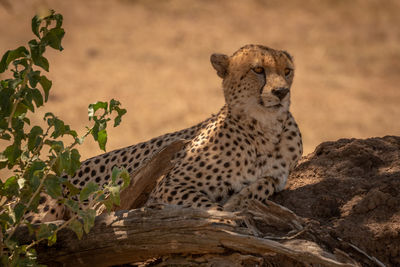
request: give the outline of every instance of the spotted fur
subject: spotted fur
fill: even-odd
[[[290,90],[294,75],[294,66],[292,57],[285,51],[276,50],[260,45],[246,45],[238,50],[230,57],[220,54],[213,54],[210,61],[222,80],[225,104],[217,114],[190,128],[160,136],[145,142],[106,153],[86,160],[73,177],[67,177],[76,186],[82,188],[90,181],[103,185],[109,181],[113,166],[125,166],[129,172],[133,172],[158,151],[169,144],[179,139],[191,140],[186,147],[176,155],[176,163],[172,170],[159,182],[151,194],[147,205],[155,203],[165,203],[211,209],[226,210],[237,210],[242,204],[239,199],[256,199],[263,202],[273,193],[284,189],[289,173],[294,167],[302,154],[302,145],[301,134],[295,121],[289,110],[290,102]],[[62,218],[65,207],[53,204],[50,210],[55,209],[51,217],[48,214],[50,205],[46,199],[41,206],[41,213],[37,221]]]

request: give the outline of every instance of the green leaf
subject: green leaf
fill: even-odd
[[[73,138],[76,138],[78,135],[76,131],[72,130],[71,130],[69,125],[66,125],[66,130],[65,134],[71,135]]]
[[[69,209],[75,213],[79,211],[79,206],[78,202],[70,199],[67,199],[64,204],[68,207],[71,208]]]
[[[41,179],[43,176],[43,172],[38,171],[34,171],[36,172],[33,172],[32,176],[29,177],[29,183],[31,187],[32,190],[30,191],[35,191],[39,187]]]
[[[15,217],[16,223],[18,223],[24,214],[24,209],[25,211],[26,206],[20,203],[17,203],[14,208]]]
[[[5,157],[3,153],[0,153],[0,169],[5,168],[6,164],[7,166],[8,161],[7,157]],[[1,178],[0,180],[1,182]]]
[[[19,179],[19,181],[21,180],[25,180],[23,188],[19,182],[20,187],[19,202],[24,204],[27,205],[27,204],[31,198],[33,194],[33,189],[30,185],[29,181],[28,181],[24,179]],[[40,183],[40,179],[38,182],[38,186]],[[31,205],[30,209],[32,207]],[[28,210],[29,212],[29,207]]]
[[[51,137],[56,138],[57,138],[66,134],[70,135],[75,138],[78,136],[76,132],[77,131],[71,130],[71,129],[69,125],[64,124],[64,122],[56,117],[54,114],[50,113],[46,113],[44,117],[44,120],[47,120],[47,123],[50,127],[54,127],[54,131],[52,132]]]
[[[62,25],[63,20],[63,16],[60,14],[54,14],[54,16],[53,16],[56,21],[56,28],[60,28]]]
[[[57,236],[55,232],[54,234],[53,234],[49,237],[48,238],[48,246],[51,246],[56,243],[57,239]]]
[[[80,239],[81,239],[83,235],[82,225],[81,222],[80,222],[76,219],[72,221],[68,224],[68,226],[67,227],[75,232],[79,240]]]
[[[90,195],[99,190],[99,186],[98,184],[93,182],[94,181],[89,181],[91,182],[87,183],[85,187],[81,190],[80,195],[80,200],[81,202],[88,199]]]
[[[35,212],[35,213],[39,213],[38,212],[37,208],[39,204],[40,198],[41,197],[40,194],[37,194],[33,199],[31,204],[28,208],[28,210],[31,210]]]
[[[57,153],[63,150],[64,149],[64,145],[62,141],[50,140],[45,140],[45,144],[50,146],[52,150],[53,150]]]
[[[114,120],[114,127],[118,126],[121,122],[121,119],[124,114],[126,114],[126,109],[122,109],[119,107],[121,104],[120,102],[114,99],[111,99],[109,107],[110,105],[109,111],[111,114],[114,110],[115,111],[119,114],[118,115]]]
[[[50,30],[49,30],[46,35],[42,38],[42,42],[44,42],[50,46],[51,47],[58,50],[62,51],[63,49],[61,45],[61,41],[65,34],[65,33],[64,29],[60,28],[54,28]]]
[[[17,106],[17,107],[14,114],[13,118],[16,118],[22,115],[27,113],[28,107],[23,103],[19,103]]]
[[[42,178],[46,166],[45,162],[44,162],[40,160],[36,160],[26,169],[25,173],[24,178],[28,180],[33,190],[36,190],[40,183],[40,179]]]
[[[64,135],[66,128],[65,130],[65,125],[63,121],[57,118],[55,118],[54,121],[54,131],[51,136],[54,138],[58,138],[60,136]]]
[[[41,23],[42,20],[37,16],[37,15],[32,18],[31,26],[32,30],[32,31],[39,39],[41,38],[39,34],[39,27]]]
[[[50,174],[45,178],[44,184],[45,190],[46,188],[46,193],[52,197],[52,198],[56,199],[62,196],[62,190],[60,178],[54,175]]]
[[[32,104],[33,98],[32,91],[28,89],[29,90],[25,90],[25,95],[22,101],[23,102],[19,104],[22,105],[26,106],[31,112],[34,112],[34,107],[33,102]],[[20,116],[20,113],[15,112],[15,117],[16,117]],[[27,112],[22,112],[21,114],[23,114]]]
[[[97,201],[100,202],[104,201],[106,198],[105,194],[104,196],[104,191],[102,190],[100,191],[98,191],[98,195],[96,197]]]
[[[29,83],[32,88],[36,87],[37,83],[39,82],[40,76],[40,71],[31,71],[27,73],[27,78],[28,76]]]
[[[37,126],[33,126],[28,136],[28,148],[31,152],[32,151],[41,143],[42,139],[40,136],[43,135],[43,131],[41,127]]]
[[[35,102],[37,108],[38,107],[39,107],[43,105],[43,97],[41,93],[38,89],[35,88],[31,90],[32,92],[33,101]]]
[[[43,75],[44,76],[40,76],[40,78],[39,82],[41,85],[44,91],[45,95],[45,102],[49,101],[48,100],[49,92],[51,88],[52,84],[52,81],[48,80],[47,77]]]
[[[91,130],[91,134],[93,137],[96,142],[98,138],[99,127],[98,123],[95,123],[95,124]]]
[[[103,203],[107,209],[108,212],[112,211],[113,205],[113,200],[110,198],[105,200],[104,199]]]
[[[112,170],[112,177],[111,175],[112,181],[111,179],[112,183],[112,184],[116,184],[116,181],[120,174],[122,170],[118,167],[114,166]]]
[[[106,151],[105,147],[107,142],[107,131],[104,129],[98,132],[98,134],[97,142],[98,142],[100,149],[103,149],[101,150]]]
[[[111,184],[116,186],[118,178],[119,179],[122,178],[124,183],[123,184],[123,189],[130,185],[130,176],[128,172],[125,168],[120,168],[115,166],[112,170],[111,180]]]
[[[80,168],[81,163],[80,162],[80,154],[78,150],[76,149],[72,149],[71,152],[71,159],[70,168],[68,174],[72,176],[74,175],[76,171]]]
[[[47,121],[47,124],[50,126],[54,125],[53,124],[53,120],[57,117],[51,112],[47,112],[46,114],[45,112],[45,116],[44,114],[43,120]]]
[[[74,196],[80,193],[80,189],[79,189],[72,184],[72,183],[67,180],[62,183],[67,187],[69,191],[69,195],[72,196]]]
[[[34,64],[38,66],[43,68],[44,70],[49,71],[49,65],[48,60],[44,57],[42,55],[45,51],[45,46],[39,43],[38,44],[36,40],[32,40],[28,42],[31,52],[31,56]]]
[[[30,120],[28,118],[24,117],[23,120],[26,124],[30,125]]]
[[[46,239],[50,237],[53,233],[56,227],[54,224],[41,224],[40,227],[36,233],[36,238],[37,240]]]
[[[123,167],[123,171],[120,174],[120,178],[124,179],[123,180],[123,184],[121,190],[122,190],[128,187],[130,183],[131,179],[128,171],[124,168]]]
[[[12,95],[14,94],[15,90],[15,89],[8,87],[8,83],[7,82],[7,87],[3,88],[0,87],[1,91],[0,89],[0,118],[1,118],[6,122],[4,126],[0,127],[3,129],[6,129],[7,127],[7,122],[5,121],[5,117],[8,117],[11,113],[11,112],[13,105],[13,100]]]
[[[8,160],[9,167],[11,165],[15,165],[17,161],[21,155],[22,151],[17,143],[14,143],[6,148],[3,153],[3,154]]]
[[[120,206],[120,193],[121,187],[118,185],[114,185],[116,186],[112,186],[108,187],[108,188],[110,192],[110,197],[115,205]]]
[[[98,102],[94,104],[90,104],[88,108],[88,112],[89,120],[91,120],[94,116],[97,110],[100,109],[100,108],[105,110],[106,111],[107,111],[108,103],[106,102],[98,101]]]
[[[64,172],[68,172],[68,171],[70,167],[70,155],[69,151],[64,151],[60,153],[59,153],[55,162],[52,169],[57,175],[61,175]]]
[[[6,212],[1,214],[0,215],[0,222],[11,224],[13,224],[13,220]]]
[[[117,108],[118,115],[114,120],[114,127],[117,127],[121,122],[122,116],[128,112],[126,111],[128,110],[124,109]]]
[[[11,176],[13,177],[8,178],[2,187],[2,195],[11,196],[17,196],[18,194],[19,187],[18,182],[18,180],[16,176]]]
[[[28,67],[29,63],[28,64],[28,59],[26,58],[22,58],[15,60],[11,63],[15,66],[16,69],[18,65],[20,65],[24,67],[25,67],[25,69]]]
[[[109,107],[110,107],[109,111],[110,113],[114,110],[120,105],[120,102],[118,100],[112,99],[111,98],[110,103]]]
[[[2,132],[1,134],[0,132],[0,139],[7,140],[9,141],[11,139],[11,135],[10,135],[7,133]]]
[[[87,233],[89,233],[90,229],[93,227],[95,219],[96,213],[96,211],[91,209],[85,211],[81,210],[78,212],[79,216],[83,219],[84,225],[84,231]]]
[[[23,46],[21,46],[14,50],[8,50],[3,56],[0,62],[0,73],[2,73],[7,69],[9,64],[14,60],[21,57],[25,57],[30,54],[29,53],[27,49]]]

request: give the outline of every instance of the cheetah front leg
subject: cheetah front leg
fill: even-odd
[[[226,211],[238,211],[243,209],[247,207],[250,200],[256,200],[260,201],[265,204],[267,199],[276,191],[276,187],[278,180],[269,176],[259,179],[253,183],[245,187],[238,193],[233,196],[224,204],[223,209]]]
[[[154,189],[149,198],[146,204],[147,207],[154,205],[160,204],[160,203],[177,205],[185,207],[195,207],[210,210],[218,210],[222,211],[223,207],[217,203],[211,200],[209,196],[204,192],[197,192],[190,186],[186,186],[182,187],[180,186],[176,187],[169,183],[164,180]]]

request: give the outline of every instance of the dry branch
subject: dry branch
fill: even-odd
[[[154,155],[137,170],[130,175],[131,184],[120,193],[120,206],[114,206],[113,211],[134,209],[144,206],[148,199],[150,194],[157,184],[160,179],[173,168],[174,164],[172,160],[175,154],[181,150],[190,141],[182,139],[173,142],[159,151]],[[106,211],[106,207],[102,205],[97,208],[97,214],[101,214]]]
[[[355,266],[339,262],[334,255],[324,251],[315,243],[299,239],[280,242],[256,237],[252,235],[250,230],[235,222],[244,220],[243,216],[228,212],[209,212],[204,210],[167,205],[161,205],[156,209],[145,208],[128,211],[120,211],[109,214],[103,214],[97,217],[95,225],[91,232],[79,241],[71,230],[65,229],[59,232],[57,243],[51,247],[41,244],[37,249],[40,261],[51,266],[106,266],[145,261],[149,259],[167,257],[174,255],[216,255],[212,259],[226,257],[231,260],[234,253],[242,256],[233,258],[239,261],[253,257],[262,261],[266,255],[275,254],[290,258],[298,262],[323,264],[323,266]],[[187,260],[186,264],[192,265],[196,263]],[[21,240],[25,236],[20,236]]]
[[[172,169],[174,165],[172,161],[174,155],[182,149],[188,141],[186,140],[179,140],[174,142],[162,149],[156,154],[142,167],[131,175],[132,184],[121,193],[121,205],[114,210],[128,210],[142,207],[146,202],[151,192],[157,184],[158,179]]]

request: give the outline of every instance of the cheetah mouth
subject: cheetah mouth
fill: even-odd
[[[283,107],[283,105],[279,103],[279,104],[274,105],[270,106],[267,106],[267,108],[275,109],[279,109],[279,108]]]
[[[259,104],[267,108],[277,109],[282,107],[284,106],[280,103],[268,103],[270,102],[269,100],[266,104],[265,102],[261,97],[259,103]]]

